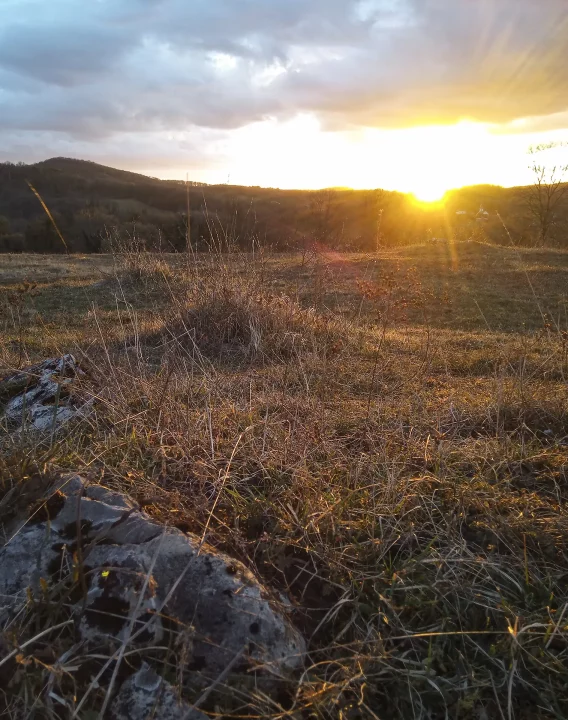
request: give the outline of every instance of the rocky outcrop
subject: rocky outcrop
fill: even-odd
[[[171,685],[165,681],[152,669],[145,663],[140,670],[124,683],[110,709],[111,720],[157,720],[161,718],[169,720],[208,720],[207,716],[180,699]]]
[[[241,563],[201,542],[200,538],[154,522],[127,497],[98,485],[90,485],[78,475],[67,475],[59,478],[45,502],[33,516],[14,520],[4,529],[7,540],[0,554],[0,622],[8,622],[30,598],[29,593],[39,595],[47,584],[60,583],[74,574],[81,573],[80,591],[70,599],[80,639],[89,648],[127,645],[128,649],[168,644],[183,637],[185,671],[209,683],[238,657],[238,669],[269,678],[286,676],[302,664],[305,644],[280,607],[250,571]],[[133,704],[123,699],[134,694],[140,707],[153,707],[156,702],[169,702],[175,696],[161,685],[151,690],[148,673],[145,678],[135,676],[121,691],[115,709],[115,717],[144,718],[144,714],[124,715],[124,708]],[[159,714],[152,717],[178,717],[173,713]]]
[[[74,379],[82,373],[72,355],[68,354],[58,358],[50,359],[8,376],[0,381],[0,426],[4,425],[10,431],[15,432],[29,430],[41,433],[52,432],[60,428],[74,418],[83,416],[88,412],[90,404],[79,402],[70,391]]]

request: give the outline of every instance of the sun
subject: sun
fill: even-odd
[[[416,200],[422,203],[432,203],[441,201],[444,197],[449,188],[434,183],[424,183],[424,185],[415,188],[412,192],[412,194]]]

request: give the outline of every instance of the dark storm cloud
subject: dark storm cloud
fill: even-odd
[[[314,111],[328,128],[340,129],[359,125],[396,126],[433,122],[450,122],[463,117],[491,122],[507,122],[523,116],[561,115],[568,107],[568,74],[564,69],[568,43],[568,3],[564,0],[307,0],[92,0],[88,4],[78,0],[2,0],[0,7],[0,130],[61,133],[80,138],[99,138],[127,132],[172,131],[195,127],[232,129],[267,116],[287,117],[301,111]]]

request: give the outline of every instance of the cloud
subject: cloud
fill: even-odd
[[[364,46],[352,49],[346,56],[327,60],[286,77],[286,97],[302,108],[333,116],[335,124],[353,123],[374,126],[395,126],[454,121],[465,118],[492,123],[506,122],[529,115],[547,115],[568,108],[568,75],[565,71],[565,58],[568,47],[568,6],[559,0],[536,3],[526,0],[415,0],[399,5],[401,22],[386,28],[378,20],[369,31],[369,40]]]
[[[46,159],[46,148],[49,148],[49,155],[91,160],[106,165],[124,168],[154,176],[175,176],[184,179],[188,168],[192,168],[192,179],[210,182],[223,182],[226,178],[226,149],[228,138],[225,132],[194,127],[183,133],[146,132],[142,138],[138,133],[125,132],[108,139],[103,143],[97,140],[76,139],[64,133],[44,131],[7,131],[0,134],[0,156],[3,161],[17,162],[25,158],[27,162],[36,162]]]
[[[511,121],[491,128],[492,134],[510,136],[519,135],[526,136],[548,134],[548,141],[565,141],[568,127],[568,111],[561,111],[563,112],[552,113],[548,115],[528,116]],[[540,142],[537,138],[536,142]]]
[[[568,73],[564,72],[568,43],[568,7],[565,0],[389,0],[127,0],[92,0],[88,4],[69,0],[1,0],[0,15],[0,131],[72,140],[82,143],[125,135],[143,138],[158,133],[196,132],[195,128],[230,130],[267,118],[288,119],[299,113],[313,112],[325,128],[342,130],[358,127],[399,127],[430,123],[447,123],[466,118],[492,123],[510,123],[524,117],[542,118],[543,127],[562,121],[568,108]]]
[[[7,27],[0,34],[0,65],[5,69],[50,84],[65,86],[74,86],[90,82],[117,69],[122,58],[127,52],[129,47],[127,35],[111,27],[91,26],[86,25],[82,27],[62,19],[42,26],[36,25],[30,27],[23,25]]]

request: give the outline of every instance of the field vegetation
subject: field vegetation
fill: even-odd
[[[568,384],[568,251],[509,247],[476,241],[410,245],[371,253],[341,253],[317,246],[297,253],[239,252],[166,254],[123,245],[118,255],[3,255],[0,273],[0,375],[47,357],[72,352],[87,371],[76,390],[95,401],[93,414],[48,441],[4,435],[0,463],[3,495],[15,487],[21,507],[36,501],[42,478],[69,468],[131,495],[155,518],[206,536],[209,543],[231,552],[292,603],[294,621],[309,642],[306,671],[271,700],[252,687],[228,699],[220,689],[203,709],[213,717],[312,718],[454,718],[462,720],[565,718],[568,713]],[[30,646],[14,664],[0,668],[7,717],[49,716],[45,688],[78,703],[89,686],[93,660],[82,656],[70,632],[63,630]],[[64,606],[51,599],[47,611],[10,628],[0,646],[8,652],[65,617]],[[156,666],[177,684],[185,682],[173,656],[155,654]],[[92,692],[85,708],[95,716],[102,703],[101,692]],[[53,667],[62,656],[70,669],[53,674]]]

